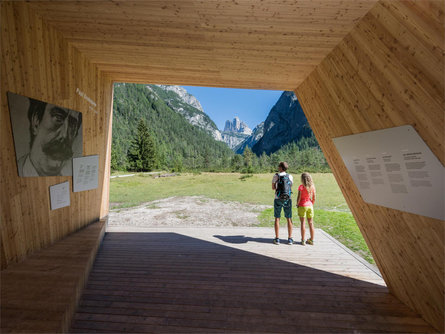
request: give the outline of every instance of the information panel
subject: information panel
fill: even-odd
[[[445,220],[444,196],[445,168],[417,133],[412,126],[402,126],[393,128],[368,132],[355,135],[333,138],[334,143],[365,202],[438,219]]]
[[[70,205],[70,190],[69,181],[67,181],[62,183],[51,186],[50,187],[50,198],[51,210],[53,210],[68,206]]]
[[[92,156],[84,156],[86,157],[73,158],[73,192],[77,192],[95,189],[98,187],[98,177],[99,155],[94,155]]]

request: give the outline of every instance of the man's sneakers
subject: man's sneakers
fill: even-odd
[[[275,245],[279,245],[280,243],[280,242],[279,238],[275,238],[274,237],[273,242]]]
[[[305,242],[302,238],[301,243],[302,244],[300,245],[305,246]]]
[[[288,238],[288,244],[291,245],[294,243],[292,238]]]
[[[306,242],[306,244],[313,245],[314,245],[314,241],[311,239],[307,239]]]

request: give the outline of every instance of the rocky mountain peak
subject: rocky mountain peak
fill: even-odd
[[[225,124],[224,131],[222,132],[230,132],[239,134],[243,134],[248,136],[252,134],[252,130],[247,126],[247,124],[242,121],[237,117],[235,117],[232,121],[228,120],[227,120]]]
[[[204,112],[204,111],[199,101],[192,95],[187,92],[183,87],[179,86],[159,85],[155,85],[162,89],[167,91],[171,91],[177,94],[186,104],[190,105],[195,108],[202,112]]]
[[[148,85],[147,88],[149,89],[161,99],[173,110],[181,114],[189,123],[202,129],[212,135],[215,140],[219,141],[223,141],[223,139],[220,132],[214,123],[204,111],[199,101],[194,96],[189,93],[182,86],[156,85]]]
[[[244,139],[244,140],[233,149],[234,152],[238,154],[243,154],[245,148],[248,147],[250,148],[256,144],[262,137],[264,133],[264,122],[262,122],[256,126],[253,130],[252,134]]]
[[[258,155],[260,155],[264,152],[268,155],[278,150],[284,145],[291,142],[295,142],[299,140],[303,137],[310,137],[312,132],[298,100],[294,93],[289,91],[285,91],[273,107],[270,112],[264,123],[263,135],[252,147],[252,151]]]

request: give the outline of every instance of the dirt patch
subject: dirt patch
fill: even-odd
[[[179,226],[183,227],[190,226],[204,226],[208,227],[235,226],[256,226],[260,223],[257,218],[261,211],[271,207],[266,205],[242,204],[238,202],[226,202],[208,198],[201,196],[188,196],[186,197],[174,197],[148,202],[136,207],[125,209],[115,209],[110,211],[108,224],[111,226],[135,226],[146,227],[169,226]]]

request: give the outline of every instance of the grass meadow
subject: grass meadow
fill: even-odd
[[[272,174],[205,173],[193,174],[186,173],[172,177],[153,178],[153,174],[138,173],[130,177],[120,177],[111,179],[110,192],[110,205],[112,209],[132,207],[154,200],[176,196],[203,196],[224,201],[235,201],[243,203],[270,205],[270,209],[265,210],[258,215],[259,226],[272,227],[274,222],[273,211],[273,199],[274,193],[271,187]],[[317,189],[317,200],[315,206],[315,227],[322,229],[371,263],[375,263],[372,256],[347,205],[341,192],[332,174],[328,173],[314,173],[312,176]],[[293,213],[295,228],[299,227],[296,208]],[[299,185],[299,175],[294,175],[294,184]],[[285,225],[285,219],[281,219],[281,223]],[[295,202],[296,193],[292,198]]]

